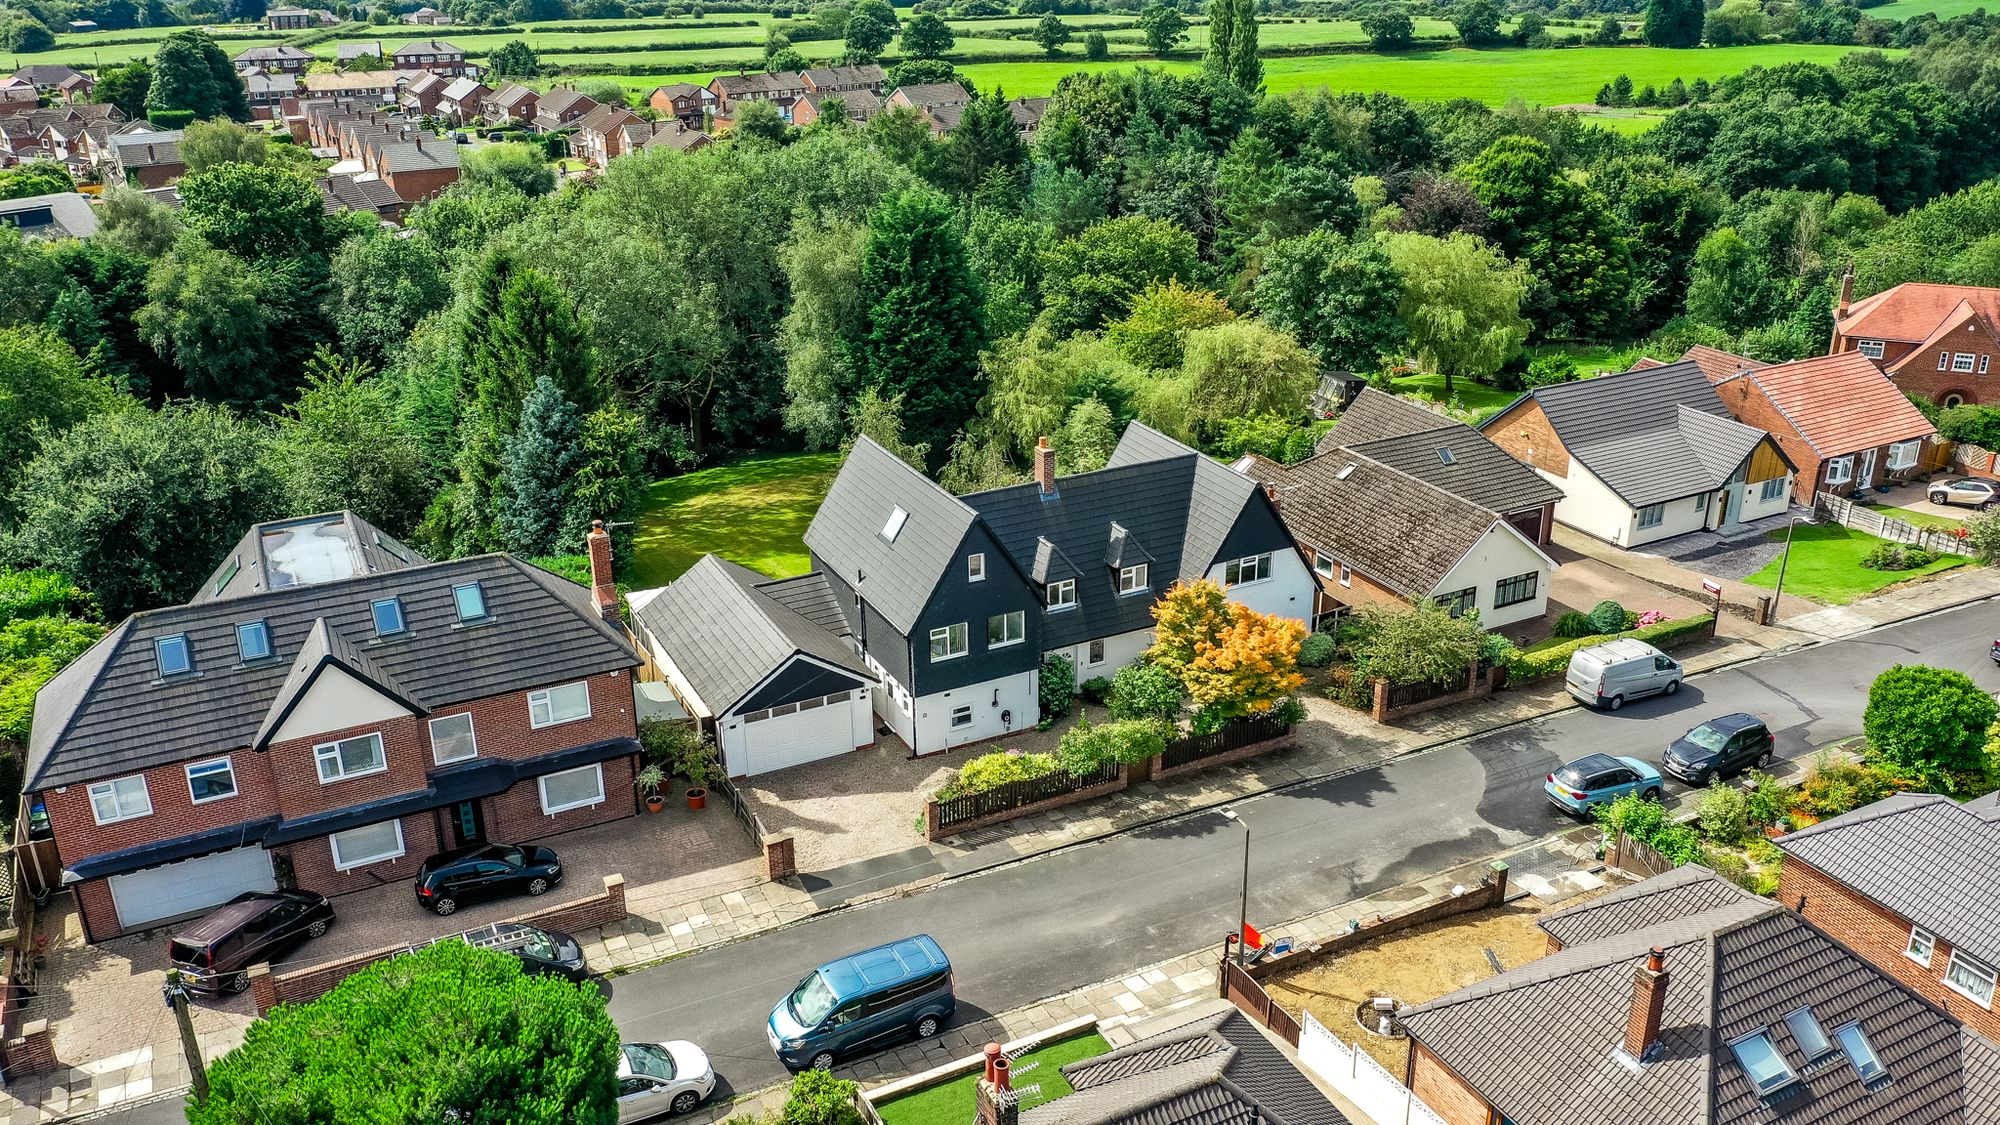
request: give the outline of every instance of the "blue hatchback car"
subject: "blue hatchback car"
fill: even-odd
[[[956,1008],[951,964],[939,944],[928,935],[917,935],[835,960],[814,970],[774,1007],[767,1023],[767,1036],[778,1058],[790,1069],[825,1069],[903,1036],[935,1037]]]
[[[1593,806],[1609,803],[1628,793],[1636,793],[1648,800],[1659,800],[1662,793],[1662,774],[1653,765],[1634,758],[1601,754],[1592,754],[1568,763],[1549,775],[1545,782],[1545,794],[1560,810],[1575,816],[1587,816]]]

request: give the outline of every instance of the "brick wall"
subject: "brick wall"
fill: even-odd
[[[1717,386],[1716,390],[1724,405],[1737,420],[1770,433],[1796,468],[1792,494],[1796,503],[1810,505],[1822,467],[1820,456],[1769,398],[1745,378],[1737,378]]]
[[[138,772],[145,778],[152,814],[97,825],[86,782],[43,791],[58,852],[68,863],[111,851],[250,821],[278,810],[275,780],[264,757],[244,748],[228,754],[208,754]],[[227,757],[231,762],[238,794],[198,804],[193,802],[185,766]],[[126,772],[105,780],[135,775]]]
[[[2000,344],[1975,321],[1969,322],[1923,350],[1909,352],[1894,372],[1894,381],[1901,390],[1939,402],[1952,393],[1961,396],[1967,404],[1990,404],[2000,400]],[[1975,356],[1973,372],[1949,371],[1950,361],[1946,361],[1947,370],[1936,370],[1941,354],[1966,353]],[[1978,375],[1978,355],[1991,357],[1986,375]],[[1884,363],[1893,363],[1886,348]]]
[[[1408,1085],[1418,1098],[1451,1125],[1487,1125],[1493,1119],[1491,1107],[1475,1089],[1461,1079],[1419,1042],[1413,1041]]]
[[[324,837],[298,841],[272,850],[290,858],[297,887],[329,895],[336,895],[414,878],[418,868],[427,857],[449,848],[449,829],[441,839],[439,831],[439,817],[429,810],[401,818],[405,853],[396,858],[341,871],[334,866],[331,843]]]
[[[438,168],[388,174],[383,177],[398,195],[408,203],[435,197],[460,178],[460,170],[456,167]]]
[[[1570,458],[1539,405],[1531,401],[1519,405],[1494,419],[1481,432],[1516,460],[1560,478],[1568,476]]]
[[[503,840],[531,839],[631,816],[638,812],[632,758],[620,758],[602,762],[604,801],[596,805],[551,814],[542,812],[539,785],[535,780],[525,780],[486,801],[484,808],[488,838]]]
[[[1820,927],[1844,945],[1913,990],[1947,1011],[1951,1016],[1989,1038],[2000,1039],[2000,1015],[1945,985],[1943,978],[1950,961],[1951,945],[1941,937],[1937,938],[1928,968],[1905,956],[1912,923],[1794,857],[1787,855],[1781,869],[1777,900]]]

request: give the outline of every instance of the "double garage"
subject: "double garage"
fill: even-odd
[[[163,920],[201,913],[246,891],[273,891],[277,887],[269,851],[252,845],[108,877],[107,883],[122,927],[129,931]]]

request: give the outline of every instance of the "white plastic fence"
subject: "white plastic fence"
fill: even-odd
[[[1300,1061],[1379,1125],[1446,1125],[1445,1121],[1363,1050],[1334,1036],[1308,1012],[1301,1016]]]

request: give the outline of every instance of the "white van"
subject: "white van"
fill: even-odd
[[[1566,688],[1573,697],[1590,706],[1616,711],[1628,700],[1657,693],[1670,695],[1677,691],[1684,676],[1683,666],[1653,646],[1627,637],[1584,648],[1573,654],[1567,670]]]

